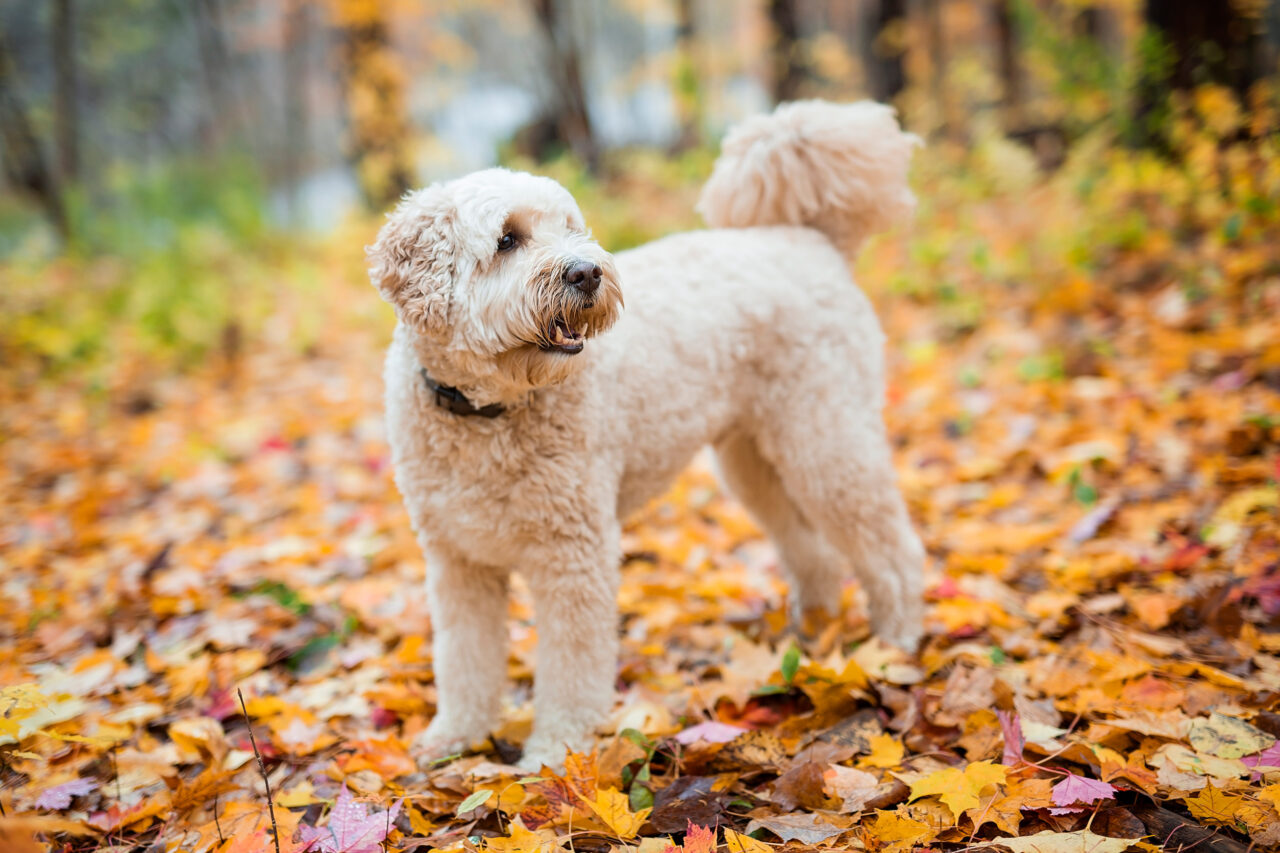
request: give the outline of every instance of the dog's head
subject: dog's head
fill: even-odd
[[[590,237],[577,204],[566,190],[552,179],[492,168],[411,193],[397,207],[367,252],[371,279],[413,337],[419,354],[430,354],[428,368],[439,381],[463,388],[478,403],[508,400],[532,389],[561,381],[580,368],[589,357],[591,338],[611,327],[622,309],[622,296],[612,257]]]

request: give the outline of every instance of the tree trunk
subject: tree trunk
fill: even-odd
[[[598,170],[600,152],[591,122],[581,67],[582,50],[574,37],[570,7],[560,8],[555,0],[532,0],[533,12],[545,35],[548,48],[549,78],[555,91],[551,99],[549,120],[558,138],[594,172]]]
[[[54,122],[57,157],[58,181],[64,186],[79,180],[79,169],[77,75],[74,46],[74,20],[72,0],[53,0],[51,35],[52,39],[51,49],[54,71]]]
[[[341,26],[341,71],[348,114],[348,154],[367,204],[377,210],[388,207],[412,187],[415,182],[411,151],[412,131],[407,112],[403,74],[395,63],[385,17],[381,7],[352,0],[342,0],[337,4]]]
[[[1260,19],[1242,11],[1238,2],[1212,3],[1195,3],[1182,0],[1145,0],[1144,21],[1152,36],[1158,39],[1163,49],[1157,52],[1163,59],[1148,58],[1140,72],[1136,110],[1135,141],[1144,146],[1163,147],[1167,146],[1168,96],[1171,91],[1188,91],[1199,85],[1210,83],[1228,87],[1244,102],[1252,85],[1265,73],[1262,63],[1263,50]]]
[[[775,104],[800,98],[803,86],[810,76],[801,41],[797,0],[768,0],[768,15],[772,30],[772,39],[770,55],[772,70],[772,94]]]
[[[889,103],[900,94],[907,84],[903,62],[902,30],[906,23],[906,0],[879,0],[868,17],[862,51],[871,95],[878,101]]]
[[[701,85],[701,65],[698,54],[699,49],[695,0],[677,0],[676,8],[677,16],[676,40],[675,101],[679,124],[679,136],[674,147],[678,151],[695,147],[701,139],[704,110],[704,97]]]
[[[284,111],[283,151],[282,164],[288,194],[290,219],[297,225],[300,215],[299,189],[302,177],[309,163],[311,149],[309,139],[309,114],[307,94],[307,60],[311,26],[310,15],[311,4],[305,0],[287,0],[284,23],[283,89]]]
[[[942,0],[922,0],[925,36],[930,65],[930,97],[937,111],[938,121],[937,131],[943,136],[958,137],[961,131],[958,103],[953,100],[946,78],[947,54],[941,6]]]
[[[68,225],[56,178],[48,164],[33,131],[26,107],[19,94],[15,65],[5,34],[0,30],[0,145],[3,149],[3,163],[5,176],[9,184],[32,195],[44,208],[51,221],[65,239],[68,235]]]
[[[217,0],[194,0],[189,7],[195,22],[197,50],[200,56],[201,74],[205,90],[207,111],[202,128],[202,140],[205,151],[211,153],[217,151],[226,135],[233,135],[239,125],[240,115],[234,89],[229,52],[225,41],[221,9]]]
[[[997,52],[999,75],[1002,82],[1002,95],[1001,112],[1002,124],[1006,133],[1014,133],[1023,127],[1023,96],[1022,77],[1017,60],[1017,43],[1015,25],[1009,0],[995,0],[992,7],[994,27],[997,41]]]

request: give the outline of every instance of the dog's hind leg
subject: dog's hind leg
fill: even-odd
[[[459,558],[429,554],[427,569],[428,604],[433,630],[433,668],[438,695],[437,712],[430,724],[415,740],[413,754],[424,769],[436,760],[464,750],[487,737],[499,719],[506,672],[509,578],[507,572],[476,565]]]
[[[821,415],[821,429],[815,429],[812,422],[786,414],[759,425],[759,445],[762,457],[773,462],[787,494],[794,498],[802,513],[840,553],[847,555],[866,593],[872,629],[884,640],[909,650],[916,649],[923,630],[923,547],[913,528],[896,481],[891,452],[878,411],[853,398],[833,403]]]
[[[804,516],[787,493],[775,468],[762,457],[753,439],[738,431],[715,446],[719,474],[733,495],[744,504],[778,549],[781,563],[790,583],[790,616],[795,629],[803,631],[807,615],[819,612],[828,616],[835,615],[841,600],[841,583],[849,573],[849,561],[832,547]]]

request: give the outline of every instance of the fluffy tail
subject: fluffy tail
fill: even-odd
[[[851,257],[866,237],[910,216],[916,201],[908,186],[907,173],[912,150],[921,143],[918,137],[901,131],[891,107],[868,101],[842,105],[816,100],[783,103],[772,114],[750,118],[728,131],[712,174],[702,191],[697,209],[711,227],[746,227],[764,225],[805,225],[820,231],[837,247]]]

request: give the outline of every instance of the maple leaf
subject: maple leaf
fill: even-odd
[[[1262,778],[1263,772],[1280,769],[1280,741],[1252,755],[1246,755],[1240,759],[1245,766],[1251,769],[1251,781],[1256,781]]]
[[[957,819],[963,812],[978,805],[982,793],[987,787],[1004,783],[1009,770],[1006,766],[992,764],[989,760],[970,764],[962,771],[954,767],[945,768],[929,774],[910,785],[910,802],[925,796],[936,795],[951,811]]]
[[[555,833],[550,830],[533,831],[526,828],[522,820],[518,817],[508,825],[508,836],[485,839],[485,849],[495,851],[495,853],[545,853],[561,849],[561,845]]]
[[[881,733],[870,737],[869,742],[870,752],[858,762],[864,766],[878,768],[892,768],[901,765],[905,752],[903,745],[898,739],[886,733]]]
[[[300,826],[301,838],[307,850],[316,853],[379,853],[381,845],[400,810],[403,801],[396,801],[389,810],[382,813],[368,814],[365,804],[354,799],[344,783],[329,815],[328,823],[323,827]]]
[[[187,812],[222,794],[238,789],[239,785],[231,780],[235,773],[227,771],[218,771],[210,767],[192,780],[183,780],[170,793],[173,809],[180,814]]]
[[[1246,801],[1243,796],[1224,791],[1209,784],[1199,794],[1183,801],[1192,816],[1203,822],[1220,825],[1232,825],[1235,821],[1235,814]]]
[[[1100,799],[1114,799],[1116,788],[1107,783],[1068,773],[1065,779],[1053,786],[1051,797],[1055,805],[1062,807],[1077,804],[1089,805]]]
[[[85,778],[78,778],[43,790],[35,802],[35,807],[56,810],[64,809],[68,807],[72,798],[90,793],[98,787],[96,780]]]
[[[684,841],[682,847],[683,853],[715,853],[716,847],[716,832],[712,829],[700,826],[689,821]]]
[[[903,815],[895,811],[877,811],[875,823],[870,827],[870,831],[876,839],[885,845],[882,849],[887,853],[896,853],[907,850],[933,838],[936,832],[930,825]]]
[[[648,807],[635,812],[630,809],[628,796],[613,788],[596,791],[596,797],[589,799],[583,796],[582,799],[601,820],[617,835],[623,839],[634,838],[652,810]]]

